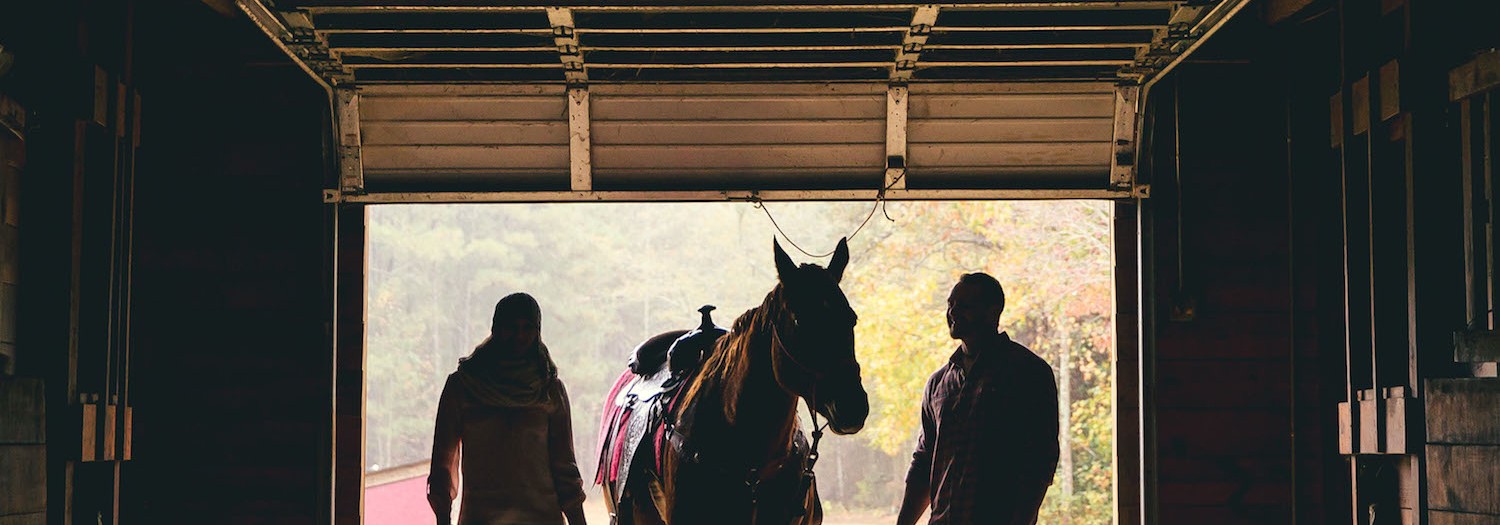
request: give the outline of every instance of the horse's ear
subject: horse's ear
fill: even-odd
[[[780,246],[778,241],[773,237],[774,258],[779,280],[785,282],[792,276],[797,267],[791,259]]]
[[[840,281],[849,260],[849,251],[847,243],[847,238],[841,238],[837,245],[828,268],[836,283]]]

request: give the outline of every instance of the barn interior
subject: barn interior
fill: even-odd
[[[1500,3],[1483,0],[1074,0],[923,3],[795,0],[756,6],[715,2],[540,2],[280,0],[61,0],[0,5],[0,524],[147,523],[363,523],[367,208],[395,203],[1001,200],[1089,199],[1112,202],[1116,278],[1115,521],[1121,524],[1500,524],[1500,346],[1494,193],[1500,116]]]

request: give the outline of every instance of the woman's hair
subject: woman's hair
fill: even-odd
[[[539,303],[530,294],[519,292],[505,296],[497,302],[492,319],[491,332],[495,331],[502,322],[522,318],[533,320],[540,326],[541,314]]]

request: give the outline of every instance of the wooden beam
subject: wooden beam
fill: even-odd
[[[909,91],[907,87],[892,85],[887,92],[886,147],[885,189],[902,189],[906,188],[908,128],[908,109]]]
[[[346,193],[358,193],[364,190],[364,178],[360,129],[360,113],[359,108],[360,96],[357,90],[349,87],[340,87],[335,89],[335,122],[338,135],[338,161],[340,190]]]
[[[569,124],[569,148],[571,181],[570,188],[574,191],[592,191],[591,131],[589,91],[585,88],[577,87],[568,90]]]
[[[936,23],[939,9],[936,5],[923,5],[914,8],[910,23],[891,70],[890,79],[893,83],[904,83],[910,80],[925,45]]]
[[[1492,330],[1475,330],[1471,331],[1459,331],[1454,334],[1454,361],[1462,363],[1500,362],[1500,333]]]
[[[814,190],[654,191],[555,191],[517,192],[389,192],[346,195],[333,192],[325,194],[325,200],[332,202],[378,204],[403,203],[463,203],[632,202],[813,201],[869,201],[876,198],[880,189],[862,190]],[[1147,197],[1148,188],[1138,187],[1131,192],[1105,189],[1026,189],[1004,190],[892,190],[884,192],[886,200],[1128,200]]]
[[[1111,186],[1118,189],[1128,188],[1134,185],[1136,177],[1136,159],[1139,147],[1139,127],[1141,118],[1139,100],[1141,87],[1137,85],[1123,85],[1116,87],[1113,143],[1114,149],[1111,159],[1110,182]]]
[[[1273,25],[1278,24],[1290,18],[1315,2],[1315,0],[1267,0],[1264,5],[1264,16],[1268,24]]]
[[[1500,87],[1500,51],[1490,50],[1478,55],[1472,60],[1450,71],[1449,76],[1449,100],[1456,101]]]
[[[546,12],[567,83],[574,85],[579,85],[587,83],[587,77],[580,45],[572,12],[568,8],[548,7]]]

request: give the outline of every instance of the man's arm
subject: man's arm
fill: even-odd
[[[935,416],[930,409],[930,400],[934,379],[929,379],[922,401],[921,412],[921,427],[913,457],[906,478],[905,491],[900,511],[898,515],[897,525],[914,525],[931,504],[930,482],[932,455],[932,446],[935,430]]]
[[[926,474],[922,473],[920,480],[913,480],[910,474],[907,479],[906,488],[897,522],[897,525],[914,525],[928,508],[930,504],[930,492],[929,481],[925,478]]]

